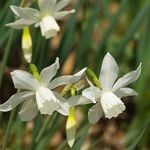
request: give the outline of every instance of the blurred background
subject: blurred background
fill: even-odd
[[[72,149],[75,150],[123,150],[125,149],[150,150],[150,0],[72,0],[70,4],[66,9],[76,8],[76,12],[63,20],[59,22],[61,29],[57,36],[49,40],[45,40],[41,35],[40,29],[30,26],[33,43],[33,51],[32,62],[38,67],[39,71],[43,68],[53,63],[57,55],[60,59],[61,70],[60,68],[58,75],[72,74],[86,66],[87,66],[94,70],[98,76],[103,56],[109,51],[118,62],[120,69],[120,76],[137,68],[140,62],[142,62],[142,72],[140,77],[135,83],[131,85],[139,94],[139,96],[123,98],[123,100],[127,108],[125,112],[119,115],[119,117],[110,120],[103,118],[95,125],[90,125],[87,118],[87,113],[91,105],[76,108],[77,132],[76,141]],[[9,5],[19,5],[21,1],[19,0],[1,0],[0,3],[0,104],[4,103],[12,94],[16,92],[11,79],[10,72],[15,69],[26,69],[27,64],[23,56],[21,45],[22,30],[12,30],[4,24],[14,21],[15,17],[10,10]],[[38,144],[34,142],[37,133],[42,126],[46,116],[40,115],[30,122],[25,123],[21,121],[18,115],[16,114],[11,130],[8,143],[8,149],[14,150],[18,149],[37,150],[51,150],[55,149],[64,150],[68,150],[69,148],[66,142],[65,127],[66,118],[57,114],[54,121],[50,124],[42,138]],[[1,147],[3,140],[10,113],[0,113],[0,147]],[[37,4],[32,0],[26,0],[26,2],[37,8]]]

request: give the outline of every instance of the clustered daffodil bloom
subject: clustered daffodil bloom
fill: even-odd
[[[141,72],[141,63],[139,66],[136,70],[128,73],[118,79],[118,74],[119,68],[115,60],[110,54],[111,53],[107,53],[104,58],[102,64],[100,73],[99,78],[99,82],[101,86],[101,89],[91,84],[89,88],[84,89],[82,92],[82,96],[80,96],[80,95],[69,98],[69,101],[70,105],[82,105],[90,103],[97,103],[89,109],[88,114],[88,118],[91,124],[92,123],[96,123],[103,115],[104,114],[106,118],[109,118],[116,117],[125,110],[125,106],[123,102],[119,99],[126,96],[130,96],[137,95],[137,92],[130,88],[125,87],[139,78],[139,76]]]
[[[26,71],[20,70],[14,70],[11,74],[15,89],[18,89],[18,92],[14,94],[4,103],[0,105],[0,111],[5,112],[10,111],[23,102],[22,108],[19,112],[19,115],[22,121],[29,121],[33,119],[39,112],[42,114],[52,115],[56,111],[65,116],[69,116],[67,120],[66,127],[66,134],[68,143],[71,148],[74,144],[76,132],[75,107],[77,105],[83,105],[93,103],[95,105],[91,107],[88,112],[88,118],[90,123],[96,123],[103,115],[110,120],[112,117],[116,117],[126,109],[126,108],[121,98],[126,96],[130,96],[137,95],[137,92],[132,89],[127,87],[131,83],[138,79],[141,72],[141,65],[135,70],[126,74],[119,79],[118,76],[119,68],[114,58],[108,52],[104,58],[102,64],[100,74],[98,79],[93,71],[89,69],[84,68],[80,71],[73,75],[61,76],[54,78],[59,68],[59,58],[56,58],[55,62],[51,65],[41,70],[40,75],[36,69],[30,68],[32,73],[32,74]],[[12,5],[10,7],[12,11],[16,16],[17,20],[11,23],[5,25],[15,29],[23,29],[22,46],[24,53],[25,58],[30,64],[32,53],[32,41],[31,36],[29,30],[29,26],[34,24],[34,27],[40,27],[41,33],[44,38],[48,39],[55,36],[60,31],[60,27],[57,22],[57,21],[62,19],[66,16],[76,11],[74,9],[67,11],[62,9],[69,4],[70,0],[37,0],[39,10],[33,8],[25,7],[24,8]],[[87,76],[86,80],[90,87],[83,90],[84,86],[85,85],[81,85],[83,82],[78,83],[79,90],[74,90],[77,89],[74,85],[74,83],[79,81],[85,74],[85,72]],[[4,146],[5,148],[8,137],[9,130],[13,119],[10,117],[9,123],[7,128],[6,137],[6,141],[4,138]],[[44,131],[48,124],[47,119],[42,129],[37,138],[36,142],[39,141],[40,137]],[[63,85],[69,85],[63,89],[61,94],[57,92],[55,88]],[[75,95],[79,91],[83,93],[80,95]],[[64,94],[67,98],[67,99],[63,98]],[[67,92],[71,90],[71,93]],[[13,112],[11,116],[14,116]],[[69,94],[71,96],[68,98]]]
[[[40,80],[38,80],[31,74],[25,71],[20,70],[16,70],[12,72],[11,73],[12,78],[15,88],[19,89],[21,91],[11,96],[8,101],[7,100],[4,104],[0,105],[0,111],[6,112],[11,110],[19,104],[24,101],[23,107],[19,113],[20,117],[22,121],[28,121],[32,120],[37,114],[39,110],[41,114],[47,114],[51,115],[54,111],[57,111],[63,115],[69,115],[69,109],[70,107],[68,103],[64,98],[60,96],[60,94],[51,90],[58,86],[67,84],[71,84],[81,79],[85,72],[86,68],[83,69],[77,73],[73,75],[63,76],[58,77],[52,80],[52,78],[56,75],[57,71],[59,68],[59,59],[57,58],[54,64],[53,64],[48,67],[43,69],[40,74]]]
[[[7,24],[6,26],[9,26],[16,29],[21,29],[25,27],[30,25],[35,24],[35,27],[40,27],[42,35],[43,36],[47,39],[52,37],[56,35],[59,30],[60,32],[60,28],[56,21],[56,20],[60,20],[64,18],[66,16],[71,13],[74,13],[75,11],[74,9],[69,11],[60,11],[71,1],[69,0],[62,0],[57,3],[57,0],[38,0],[39,10],[31,8],[26,7],[24,8],[16,6],[10,6],[10,7],[13,12],[19,19],[12,23]]]
[[[118,78],[118,74],[119,68],[115,60],[110,54],[111,53],[107,53],[104,58],[102,64],[100,73],[99,77],[99,81],[102,89],[97,88],[99,87],[92,86],[84,90],[82,93],[83,96],[89,99],[94,100],[97,102],[89,111],[88,114],[89,121],[92,123],[96,123],[104,113],[105,117],[108,118],[117,117],[121,112],[125,110],[125,106],[123,102],[122,102],[120,98],[127,96],[137,95],[137,92],[130,88],[127,88],[126,86],[138,79],[139,76],[141,72],[141,63],[139,66],[136,70],[128,73],[121,77],[122,78],[116,79]]]

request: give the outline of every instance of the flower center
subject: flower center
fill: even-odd
[[[111,97],[113,93],[108,91],[109,92],[104,91],[106,92],[102,92],[102,98],[105,97]]]

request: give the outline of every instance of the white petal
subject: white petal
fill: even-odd
[[[124,104],[117,96],[110,92],[107,92],[103,93],[103,94],[101,98],[101,105],[102,107],[106,118],[110,118],[109,119],[113,117],[116,117],[125,110],[125,106]]]
[[[55,96],[52,91],[51,92],[48,88],[40,87],[36,93],[36,99],[38,108],[41,114],[47,114],[51,115],[54,111],[58,109],[59,107],[57,98]]]
[[[60,31],[60,28],[55,20],[52,16],[45,16],[45,18],[44,16],[40,22],[40,25],[42,36],[44,36],[46,39],[56,36],[57,32]]]
[[[103,110],[100,103],[98,103],[96,104],[89,109],[88,114],[88,118],[90,123],[93,124],[97,123],[99,120],[103,115]]]
[[[74,8],[73,10],[67,11],[62,11],[54,13],[53,17],[57,20],[61,20],[62,19],[68,15],[75,12]]]
[[[12,72],[11,73],[12,78],[15,88],[21,89],[34,90],[35,90],[40,86],[37,80],[29,73],[25,71],[20,70],[16,70]]]
[[[95,102],[96,104],[97,99],[98,101],[101,95],[101,90],[98,88],[94,86],[92,86],[82,91],[82,96],[86,97],[87,98],[92,100],[94,104]]]
[[[59,68],[59,58],[57,57],[55,61],[55,63],[54,63],[48,67],[45,68],[41,71],[40,76],[42,83],[46,85],[47,87],[52,78],[56,75],[57,71]]]
[[[19,92],[13,95],[4,103],[0,105],[0,111],[5,112],[10,111],[15,107],[21,103],[25,100],[29,100],[29,99],[33,98],[34,94],[33,92],[28,91],[26,92]]]
[[[26,26],[30,25],[34,23],[35,22],[30,20],[24,19],[19,19],[14,22],[6,24],[6,26],[8,26],[15,29],[21,29],[25,27]]]
[[[60,10],[66,6],[70,3],[70,0],[62,0],[60,1],[55,5],[54,10],[56,12]]]
[[[117,64],[115,60],[110,54],[111,53],[107,53],[104,58],[102,63],[99,79],[100,79],[100,83],[102,87],[103,90],[107,91],[111,89],[114,83],[117,78],[119,69]]]
[[[22,18],[28,20],[35,22],[38,20],[39,15],[39,11],[35,9],[31,8],[26,8],[28,7],[24,8],[16,6],[10,6],[11,10],[13,11],[16,16],[17,14],[17,16]]]
[[[70,107],[67,100],[62,97],[59,93],[55,92],[53,92],[56,97],[59,101],[58,102],[59,107],[60,106],[57,111],[61,114],[65,116],[68,116],[69,115],[69,111]]]
[[[86,69],[85,67],[84,69],[83,69],[75,74],[74,75],[70,75],[62,76],[58,77],[51,81],[49,85],[50,89],[52,89],[61,85],[65,85],[74,83],[81,79],[85,73]]]
[[[85,68],[81,69],[81,70],[74,74],[74,76],[83,76],[87,68],[86,66]]]
[[[80,95],[75,95],[77,96],[73,96],[67,99],[67,101],[70,107],[73,106],[79,105],[83,105],[93,103],[92,100],[88,99],[87,98]]]
[[[37,105],[35,99],[31,99],[29,100],[24,102],[23,106],[22,107],[20,113],[19,111],[19,115],[22,121],[30,121],[38,114],[38,110]]]
[[[46,13],[51,12],[52,12],[56,3],[56,0],[38,0],[39,7],[42,12],[48,12]]]
[[[136,95],[134,96],[138,95],[138,93],[132,89],[130,88],[121,88],[114,92],[116,94],[114,95],[118,95],[116,96],[120,98],[123,97],[129,96],[133,96]]]
[[[122,77],[117,80],[112,89],[113,92],[117,90],[122,87],[124,87],[128,85],[136,80],[137,80],[140,75],[141,71],[141,63],[136,70],[128,73],[126,74]]]
[[[61,114],[65,116],[68,116],[69,114],[69,109],[70,107],[67,101],[59,101],[58,104],[60,106],[58,110],[57,111]]]

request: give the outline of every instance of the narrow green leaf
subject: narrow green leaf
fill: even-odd
[[[59,114],[58,113],[54,113],[52,117],[51,122],[50,121],[49,126],[45,132],[44,136],[43,136],[39,142],[36,144],[38,145],[33,147],[37,150],[42,150],[46,149],[46,147],[49,143],[51,139],[51,138],[56,131],[58,131],[61,125],[60,123],[59,125],[59,119],[60,121]]]
[[[73,13],[75,14],[72,14],[66,24],[64,29],[64,33],[62,37],[62,39],[56,54],[59,58],[60,56],[60,64],[62,64],[66,61],[65,60],[72,50],[72,47],[74,43],[75,38],[76,22],[76,17],[77,13]],[[76,11],[77,12],[78,12],[79,8],[83,6],[82,5],[83,1],[77,1],[76,8],[75,7]]]
[[[132,22],[130,26],[127,31],[127,32],[124,37],[121,41],[121,42],[117,48],[116,47],[116,52],[117,50],[118,54],[120,57],[123,56],[124,53],[122,52],[125,47],[129,41],[130,40],[132,39],[134,34],[143,22],[145,18],[149,12],[150,6],[150,2],[148,2],[139,12],[135,18]]]
[[[77,53],[75,63],[75,67],[79,65],[82,67],[85,67],[86,62],[88,57],[84,57],[88,54],[88,50],[91,44],[91,42],[90,42],[92,38],[91,34],[92,34],[93,29],[97,19],[100,16],[98,16],[100,8],[99,1],[98,1],[96,2],[95,2],[93,7],[91,7],[89,11],[90,11],[89,17],[86,22],[84,22],[85,27],[84,27],[82,32],[81,35],[79,42],[79,47],[77,49]]]
[[[80,150],[82,145],[83,144],[85,139],[88,132],[87,132],[89,128],[90,125],[86,123],[85,124],[82,128],[81,128],[79,132],[80,132],[80,134],[73,147],[72,146],[72,150]]]
[[[0,67],[0,87],[1,87],[3,75],[7,62],[9,55],[11,47],[12,42],[13,40],[14,30],[11,30],[7,44],[4,51],[4,54],[1,66]]]
[[[12,110],[12,111],[10,115],[8,124],[6,130],[3,143],[2,148],[2,150],[6,150],[8,140],[10,131],[11,129],[14,117],[15,117],[16,109]]]
[[[141,77],[138,81],[138,84],[137,84],[139,88],[138,87],[138,91],[142,92],[140,93],[144,92],[144,91],[146,87],[145,85],[147,84],[149,70],[149,66],[150,58],[149,60],[150,52],[150,28],[149,30],[150,26],[150,8],[149,10],[146,17],[145,32],[143,36],[141,37],[141,41],[140,45],[138,49],[138,62],[142,62],[143,63],[142,68]]]
[[[124,0],[122,1],[121,2],[120,7],[119,9],[114,16],[111,17],[111,21],[109,27],[107,31],[105,31],[99,46],[96,52],[95,53],[95,59],[93,60],[96,60],[95,67],[95,68],[99,68],[99,60],[101,60],[104,55],[106,51],[106,45],[110,35],[114,30],[118,22],[120,16],[126,8],[128,3],[128,0]],[[99,70],[97,69],[96,71],[98,72]]]
[[[135,137],[133,142],[132,140],[132,144],[127,147],[127,150],[132,150],[136,149],[136,147],[140,141],[146,131],[146,130],[150,124],[150,121],[147,121],[143,128],[142,127],[142,131],[141,128],[139,132],[136,128],[135,130],[137,131],[135,131],[136,137]],[[129,135],[128,134],[128,136],[129,136]]]

